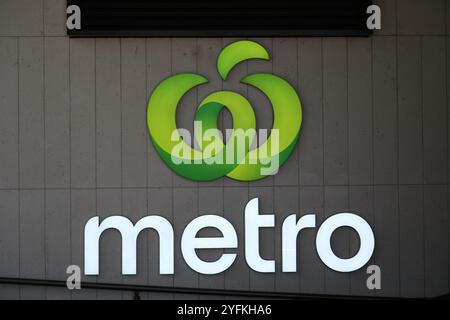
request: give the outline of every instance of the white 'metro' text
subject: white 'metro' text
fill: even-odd
[[[100,238],[103,232],[108,229],[114,229],[120,232],[122,240],[122,275],[135,275],[137,271],[137,239],[142,230],[153,229],[157,231],[159,238],[159,274],[174,274],[174,230],[171,223],[162,216],[151,215],[142,218],[135,225],[127,218],[123,216],[110,216],[101,222],[98,216],[89,219],[85,226],[85,275],[99,275],[99,262]],[[352,272],[361,268],[371,259],[375,245],[374,234],[369,224],[361,217],[352,213],[337,213],[327,218],[320,226],[317,231],[315,244],[317,252],[322,262],[331,269],[340,272]],[[236,230],[228,220],[218,215],[201,215],[190,222],[184,229],[181,239],[181,253],[187,265],[195,271],[202,274],[216,274],[226,271],[235,261],[238,253],[231,252],[239,246]],[[275,273],[275,261],[263,259],[259,253],[260,228],[275,228],[275,214],[260,214],[258,197],[247,202],[244,212],[244,246],[245,260],[250,268],[261,273]],[[298,218],[296,214],[290,214],[282,223],[282,272],[297,272],[297,239],[301,230],[309,228],[316,228],[316,214],[307,214]],[[331,244],[331,237],[335,230],[342,227],[352,228],[359,235],[359,250],[352,258],[340,258],[334,254]],[[216,261],[204,261],[197,254],[197,249],[227,249],[227,253],[222,253]],[[221,232],[222,237],[198,237],[197,233],[204,228],[214,228]]]

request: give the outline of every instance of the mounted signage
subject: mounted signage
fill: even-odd
[[[190,1],[174,0],[67,0],[68,14],[80,14],[79,23],[68,29],[69,36],[81,37],[90,36],[212,36],[216,37],[229,36],[366,36],[370,33],[366,23],[370,13],[368,9],[372,2],[371,0],[295,0],[260,1],[248,0],[229,0],[225,1],[195,0]]]
[[[188,129],[177,128],[176,113],[180,101],[187,92],[198,86],[208,83],[208,79],[196,73],[181,73],[170,76],[159,83],[150,96],[147,109],[147,123],[150,137],[154,147],[165,164],[182,177],[197,181],[215,180],[224,176],[240,181],[253,181],[277,174],[279,166],[287,160],[297,145],[302,119],[301,102],[295,89],[284,79],[271,73],[254,73],[243,78],[240,82],[253,86],[266,95],[273,107],[273,125],[269,133],[265,130],[256,133],[256,118],[250,102],[243,96],[235,92],[222,90],[214,92],[205,97],[196,109],[193,135],[197,143],[195,147]],[[123,216],[110,216],[101,222],[97,216],[90,219],[85,225],[85,275],[99,275],[99,244],[102,233],[108,229],[117,229],[122,237],[122,274],[127,275],[136,275],[136,242],[139,235],[144,229],[155,229],[159,236],[160,274],[174,274],[174,231],[170,222],[161,216],[145,216],[135,224]],[[316,240],[316,250],[323,263],[337,272],[352,272],[364,266],[372,256],[375,244],[374,235],[371,228],[365,220],[353,213],[340,213],[327,218],[318,229]],[[217,261],[209,262],[199,259],[196,249],[235,249],[239,246],[236,230],[228,220],[218,215],[201,215],[186,226],[181,238],[181,252],[185,261],[194,271],[204,274],[216,274],[226,271],[236,259],[236,253],[223,253]],[[259,253],[260,228],[275,228],[275,215],[259,215],[259,200],[255,198],[249,201],[245,209],[245,258],[249,267],[258,272],[275,273],[275,260],[264,260]],[[253,41],[241,40],[232,43],[223,48],[217,59],[217,73],[224,82],[237,64],[250,59],[270,60],[270,56],[264,47]],[[297,236],[302,229],[317,227],[315,214],[306,215],[298,219],[294,213],[284,220],[282,228],[282,272],[297,272]],[[354,257],[345,259],[335,255],[331,247],[331,236],[339,227],[351,227],[359,234],[360,248]],[[233,127],[224,139],[218,125],[218,115],[223,108],[227,108],[233,119]],[[197,234],[204,228],[214,228],[220,231],[221,237],[198,238]]]
[[[114,229],[120,232],[122,239],[122,275],[137,275],[137,238],[144,229],[155,229],[159,236],[159,266],[160,274],[174,274],[174,231],[170,222],[161,216],[151,215],[141,219],[134,225],[129,219],[123,216],[111,216],[100,222],[97,216],[90,219],[85,225],[85,275],[99,275],[99,248],[100,238],[103,232],[108,229]],[[338,213],[326,219],[319,228],[316,237],[316,250],[323,263],[331,269],[340,272],[353,272],[364,266],[371,259],[375,246],[374,234],[369,224],[361,217],[352,213]],[[202,274],[217,274],[225,271],[234,263],[237,253],[224,253],[215,261],[204,261],[197,255],[197,250],[204,249],[237,249],[239,244],[236,231],[232,224],[222,216],[216,215],[201,215],[193,220],[185,227],[181,239],[181,252],[184,259],[191,269]],[[259,250],[260,228],[275,228],[275,214],[259,214],[259,198],[254,198],[246,205],[244,215],[245,260],[250,268],[260,273],[275,273],[275,261],[262,259]],[[282,226],[282,272],[297,272],[297,239],[301,230],[316,227],[316,214],[304,215],[298,219],[295,213],[285,219]],[[331,247],[331,238],[334,231],[342,227],[349,227],[356,231],[360,239],[359,249],[353,257],[343,258],[336,256]],[[221,231],[222,237],[197,237],[199,231],[206,228],[213,228]]]
[[[255,73],[243,78],[240,82],[256,88],[266,95],[273,108],[273,124],[271,130],[262,129],[256,130],[256,118],[251,103],[241,94],[227,90],[213,92],[200,103],[195,112],[194,135],[199,148],[195,148],[191,138],[191,133],[186,129],[177,129],[176,112],[180,101],[185,94],[196,87],[210,82],[204,76],[193,73],[181,73],[169,77],[161,82],[154,90],[149,99],[147,113],[147,122],[150,136],[154,146],[163,161],[175,172],[185,178],[197,181],[215,180],[224,176],[241,181],[256,181],[278,173],[279,168],[290,156],[297,145],[302,119],[301,102],[295,89],[285,79],[270,73]],[[242,62],[252,59],[270,60],[270,56],[264,47],[254,41],[242,40],[226,46],[219,55],[217,61],[217,71],[224,82],[235,66]],[[225,108],[230,112],[233,120],[233,128],[227,130],[227,140],[218,128],[218,119],[220,111]],[[258,147],[251,148],[252,144]]]

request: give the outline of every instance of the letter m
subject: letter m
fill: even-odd
[[[147,216],[138,221],[135,225],[128,219],[122,216],[111,216],[104,220],[99,225],[99,217],[93,217],[86,223],[84,235],[84,247],[85,269],[84,271],[86,275],[99,275],[99,246],[100,238],[103,232],[108,229],[115,229],[120,232],[122,240],[122,275],[136,275],[136,270],[137,238],[142,230],[152,228],[158,232],[160,246],[159,250],[160,254],[160,274],[174,274],[174,240],[173,229],[169,221],[162,217],[158,216]]]

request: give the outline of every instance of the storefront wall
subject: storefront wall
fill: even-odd
[[[382,7],[382,30],[367,38],[257,38],[271,53],[271,62],[251,61],[239,65],[225,82],[218,77],[214,62],[222,47],[236,39],[223,38],[67,38],[65,28],[65,0],[0,0],[0,277],[13,277],[66,280],[66,266],[73,264],[83,265],[83,228],[89,217],[122,214],[135,221],[148,214],[164,215],[173,223],[175,231],[175,276],[158,276],[158,243],[156,234],[149,232],[138,239],[138,276],[121,276],[120,236],[112,231],[101,240],[100,277],[83,277],[87,281],[276,292],[415,297],[434,296],[449,292],[449,152],[447,56],[450,0],[395,0],[374,1]],[[297,149],[277,175],[258,182],[244,183],[224,178],[207,184],[188,181],[172,173],[161,161],[150,142],[146,126],[146,103],[153,88],[166,76],[181,72],[195,72],[206,76],[211,82],[186,95],[178,112],[179,127],[192,128],[195,107],[206,95],[217,89],[232,90],[246,95],[255,109],[259,128],[270,128],[272,119],[270,105],[262,94],[239,83],[243,75],[265,71],[283,76],[297,88],[303,104],[303,125]],[[298,243],[298,273],[281,273],[281,223],[288,214],[316,213],[319,225],[326,217],[338,212],[355,212],[369,221],[375,231],[376,249],[370,264],[380,265],[382,273],[382,290],[367,290],[365,268],[350,274],[340,274],[329,269],[319,260],[314,246],[316,230],[302,230]],[[239,239],[238,258],[228,271],[214,276],[198,275],[186,265],[180,253],[180,236],[186,224],[198,215],[207,213],[223,215],[236,227]],[[252,271],[246,264],[244,256],[243,209],[248,200],[259,196],[261,212],[276,214],[276,229],[265,228],[261,233],[261,253],[264,258],[276,260],[276,274],[263,274]],[[4,286],[0,287],[0,298],[107,298],[130,299],[133,293],[86,290],[70,292],[63,289]],[[342,256],[352,255],[358,247],[358,237],[348,230],[336,232],[333,242],[336,253]],[[145,298],[182,298],[186,295],[156,294],[141,295]],[[205,259],[214,259],[221,251],[201,253]],[[222,116],[222,127],[230,126],[229,114]]]

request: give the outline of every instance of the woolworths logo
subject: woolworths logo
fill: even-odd
[[[191,139],[191,133],[185,129],[177,129],[176,112],[181,98],[190,90],[198,86],[208,83],[208,79],[200,75],[192,73],[182,73],[171,76],[164,80],[155,88],[148,102],[147,121],[149,132],[155,148],[164,162],[176,173],[186,178],[197,181],[215,180],[224,176],[241,181],[254,181],[277,173],[279,168],[289,157],[297,145],[302,119],[301,102],[294,88],[285,80],[278,76],[268,73],[256,73],[244,77],[240,82],[254,87],[264,93],[273,107],[273,125],[271,130],[256,130],[256,118],[251,103],[243,96],[233,91],[216,91],[205,97],[196,109],[194,120],[194,139]],[[253,41],[237,41],[224,48],[219,55],[217,62],[217,71],[225,82],[233,68],[241,62],[251,59],[270,60],[269,54],[265,48]],[[233,128],[225,131],[225,138],[218,128],[218,120],[222,108],[227,108],[233,119]]]

